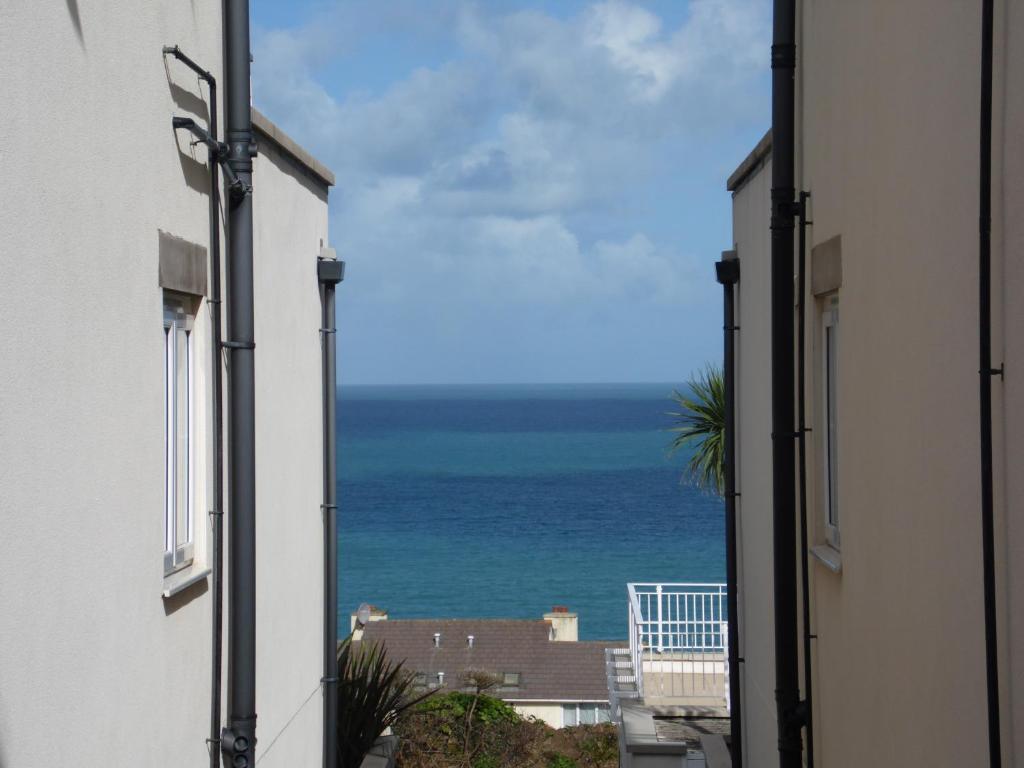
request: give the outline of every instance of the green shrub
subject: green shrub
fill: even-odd
[[[462,719],[472,710],[474,721],[486,725],[502,722],[517,722],[522,719],[512,706],[498,699],[482,694],[477,695],[461,692],[452,692],[433,697],[420,704],[418,710],[436,715],[441,718]]]
[[[579,750],[582,757],[586,758],[588,764],[600,765],[618,759],[618,743],[616,731],[611,729],[596,730],[587,735],[579,743]]]
[[[394,732],[399,737],[398,768],[618,768],[617,728],[611,724],[586,725],[556,730],[534,718],[520,716],[509,704],[481,693],[447,692],[427,700],[404,712],[394,726]]]
[[[337,718],[338,748],[338,765],[342,768],[358,768],[378,737],[388,728],[393,726],[404,711],[414,706],[430,693],[415,695],[413,691],[413,678],[401,663],[392,662],[381,645],[354,645],[350,636],[341,643],[338,653],[338,713]]]

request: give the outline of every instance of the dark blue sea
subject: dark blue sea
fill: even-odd
[[[626,584],[631,581],[720,581],[724,579],[723,503],[679,481],[686,454],[668,455],[672,385],[582,385],[343,387],[339,394],[339,590],[342,630],[348,632],[348,614],[364,601],[387,609],[392,618],[539,617],[557,604],[580,613],[580,639],[625,639],[627,631]]]

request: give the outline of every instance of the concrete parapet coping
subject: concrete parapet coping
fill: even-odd
[[[770,154],[772,145],[772,133],[770,128],[755,147],[730,176],[727,181],[727,191],[736,192]]]
[[[265,137],[271,140],[277,147],[295,160],[326,186],[330,187],[335,185],[335,174],[312,155],[274,123],[253,106],[252,111],[252,123],[255,130]]]
[[[633,702],[621,701],[622,725],[621,731],[627,753],[634,754],[665,755],[686,755],[690,747],[684,742],[662,741],[658,739],[654,721],[654,713],[650,708]]]

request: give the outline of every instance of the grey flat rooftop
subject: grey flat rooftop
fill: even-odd
[[[724,738],[729,735],[731,724],[729,718],[703,714],[695,716],[667,716],[656,713],[656,709],[636,702],[623,701],[621,705],[622,719],[621,731],[626,751],[631,754],[656,755],[685,755],[691,750],[705,750],[705,742],[712,742],[711,751],[718,754],[725,747]]]

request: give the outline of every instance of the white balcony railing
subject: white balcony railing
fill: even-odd
[[[628,585],[630,654],[639,694],[645,701],[654,702],[660,699],[667,703],[724,704],[728,709],[728,640],[725,584],[674,584],[632,583]]]

